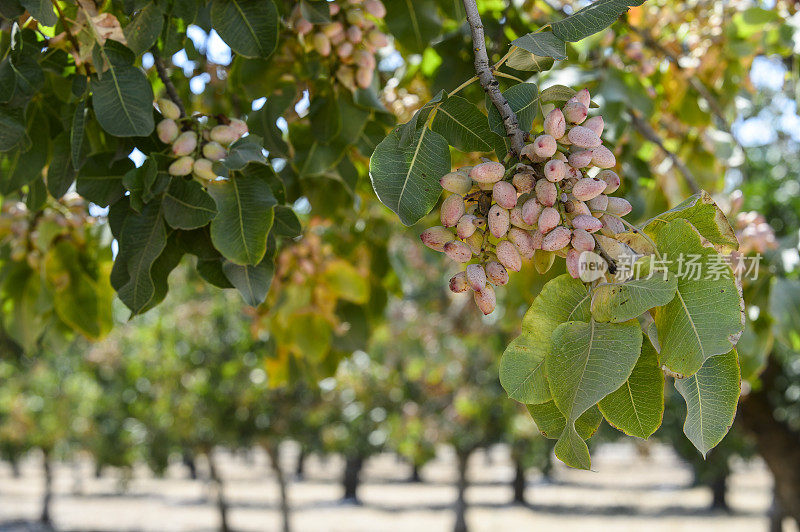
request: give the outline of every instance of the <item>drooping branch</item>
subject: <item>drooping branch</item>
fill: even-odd
[[[667,149],[662,138],[658,134],[649,124],[636,114],[634,110],[629,110],[628,114],[635,129],[647,140],[654,143],[672,162],[675,167],[682,173],[687,184],[693,193],[699,193],[701,189],[692,173],[683,161],[673,152]]]
[[[151,52],[158,75],[164,85],[168,96],[179,108],[181,118],[186,116],[184,105],[174,85],[169,77],[166,67],[155,46],[151,48]]]
[[[483,26],[477,6],[476,0],[463,0],[463,3],[472,35],[475,68],[480,84],[499,113],[507,136],[509,138],[511,151],[515,156],[519,156],[524,146],[525,134],[519,127],[517,116],[500,90],[498,81],[493,74],[488,57]]]
[[[72,46],[74,51],[74,59],[77,67],[80,60],[80,45],[71,31],[69,24],[61,8],[56,0],[51,0],[52,4],[63,27],[66,37]],[[85,62],[82,64],[85,73],[87,77],[91,77],[91,73],[87,64]]]

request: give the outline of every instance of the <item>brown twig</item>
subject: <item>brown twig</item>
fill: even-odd
[[[169,77],[166,67],[156,47],[154,46],[150,49],[158,75],[165,87],[168,97],[176,104],[179,109],[181,118],[186,116],[184,105],[174,85]]]
[[[52,4],[57,12],[58,17],[64,28],[64,31],[69,41],[73,47],[75,56],[74,59],[77,65],[80,60],[80,45],[70,29],[67,21],[61,8],[56,0],[51,0]],[[86,63],[82,63],[86,76],[90,78],[91,73],[87,64]]]
[[[507,100],[499,89],[499,84],[492,72],[487,52],[483,25],[477,7],[476,0],[462,0],[472,34],[475,69],[482,87],[499,113],[511,145],[510,150],[514,156],[519,156],[524,146],[525,133],[520,129],[517,117]]]

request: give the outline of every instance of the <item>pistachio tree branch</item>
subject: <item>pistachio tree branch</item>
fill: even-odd
[[[166,67],[156,47],[154,46],[150,49],[158,75],[165,87],[168,97],[176,104],[180,111],[180,117],[186,116],[184,105],[174,85],[169,77]]]
[[[662,138],[658,134],[652,126],[640,117],[633,110],[629,110],[628,112],[633,126],[645,139],[655,144],[672,162],[677,169],[682,173],[687,184],[693,193],[699,193],[701,189],[692,173],[683,161],[673,152],[667,149]]]
[[[74,53],[74,59],[77,67],[80,60],[80,45],[75,37],[72,33],[68,22],[61,8],[56,0],[51,0],[52,4],[63,27],[67,39],[73,47]],[[82,65],[87,78],[91,75],[88,65],[84,61]]]
[[[524,147],[525,133],[519,127],[517,116],[500,90],[498,81],[493,74],[486,48],[486,43],[483,26],[477,6],[476,0],[463,0],[463,3],[472,35],[475,68],[480,84],[499,113],[507,136],[510,141],[510,146],[512,154],[518,157]]]

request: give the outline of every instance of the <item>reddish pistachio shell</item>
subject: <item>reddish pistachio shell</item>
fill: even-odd
[[[600,172],[597,176],[598,178],[603,180],[606,184],[606,188],[604,190],[604,194],[610,194],[614,192],[619,188],[620,184],[620,178],[614,171],[606,169]]]
[[[472,257],[472,250],[466,243],[456,240],[445,243],[443,248],[444,252],[453,260],[457,262],[464,263],[468,262]]]
[[[359,43],[362,41],[363,36],[362,32],[360,28],[356,26],[349,26],[346,31],[346,36],[347,40],[354,44]]]
[[[545,207],[543,210],[538,219],[538,228],[540,233],[547,234],[560,223],[561,219],[558,211],[552,207]]]
[[[469,287],[466,276],[466,273],[463,271],[459,272],[452,277],[449,282],[449,287],[451,291],[455,293],[459,293],[467,291]]]
[[[457,194],[452,194],[443,201],[440,211],[440,218],[443,226],[448,227],[452,227],[456,225],[461,217],[465,214],[465,206],[463,197]]]
[[[166,144],[171,144],[179,136],[179,128],[177,124],[173,119],[166,118],[159,122],[156,129],[159,139]]]
[[[340,59],[346,59],[350,57],[354,51],[354,47],[352,43],[345,41],[337,46],[336,51],[337,54]]]
[[[596,197],[588,201],[587,205],[592,212],[599,212],[606,211],[609,204],[609,198],[606,194],[601,194]]]
[[[486,285],[482,291],[478,292],[474,292],[474,299],[478,307],[484,315],[487,315],[494,311],[496,304],[496,297],[494,289],[491,285]]]
[[[237,136],[238,139],[250,131],[249,130],[247,124],[242,120],[234,118],[229,121],[229,126]]]
[[[364,3],[364,8],[366,12],[376,18],[381,19],[386,16],[386,9],[383,4],[380,0],[366,0]]]
[[[523,229],[529,230],[533,228],[533,224],[527,224],[523,218],[522,207],[517,206],[509,211],[510,224],[515,227],[519,227]]]
[[[194,163],[194,159],[190,156],[182,156],[170,164],[168,171],[169,174],[175,176],[184,176],[188,175],[192,172]]]
[[[614,167],[616,164],[616,160],[614,154],[609,149],[604,146],[598,146],[592,149],[592,164],[600,168],[605,169]]]
[[[191,154],[195,149],[197,145],[197,135],[192,131],[187,131],[180,134],[175,140],[172,146],[172,151],[175,156],[179,157]]]
[[[600,138],[592,129],[579,125],[577,125],[570,129],[568,134],[568,138],[573,145],[583,148],[595,148],[603,144]]]
[[[574,228],[582,229],[590,233],[596,232],[601,229],[603,225],[601,221],[595,217],[590,215],[583,214],[579,214],[572,219],[572,224]]]
[[[544,123],[544,132],[554,138],[559,139],[565,134],[566,128],[566,123],[564,115],[561,109],[556,108],[549,112],[545,118]]]
[[[518,192],[523,194],[529,192],[533,189],[535,182],[535,177],[532,173],[526,172],[521,172],[515,174],[512,179],[512,183]]]
[[[580,272],[579,268],[580,266],[580,258],[581,252],[576,249],[571,249],[567,252],[566,261],[566,266],[567,270],[571,277],[575,278],[575,279],[579,278]]]
[[[563,161],[556,159],[552,159],[544,165],[544,174],[546,179],[551,182],[557,182],[562,180],[566,175],[566,166]]]
[[[524,203],[522,207],[522,218],[525,223],[532,226],[537,224],[540,215],[545,206],[538,203],[536,199],[530,199]]]
[[[514,227],[508,231],[508,238],[517,249],[521,256],[526,259],[531,259],[536,248],[531,233],[525,230]]]
[[[549,207],[553,206],[557,199],[558,192],[555,184],[543,179],[536,181],[535,190],[536,197],[540,204]]]
[[[464,214],[459,220],[456,227],[457,234],[458,238],[465,239],[469,237],[476,231],[477,227],[474,221],[477,219],[476,216],[469,214]]]
[[[357,84],[360,88],[365,89],[369,88],[372,82],[373,74],[373,68],[363,67],[359,67],[356,71],[355,79]]]
[[[388,46],[389,42],[385,34],[377,29],[375,29],[368,32],[366,38],[369,43],[376,48],[382,48]]]
[[[531,143],[524,146],[520,154],[522,157],[526,157],[534,163],[543,161],[547,159],[536,154],[535,143]]]
[[[572,247],[579,251],[590,251],[594,249],[595,245],[594,237],[589,232],[584,229],[578,228],[574,228],[571,240]]]
[[[608,200],[607,211],[613,214],[620,216],[626,215],[632,211],[632,205],[627,200],[623,198],[613,197],[609,197]]]
[[[585,121],[588,114],[588,108],[577,100],[571,99],[565,105],[563,111],[565,117],[568,122],[575,124],[580,124]]]
[[[535,249],[541,249],[544,235],[540,232],[538,231],[534,231],[530,234],[532,234],[533,244]]]
[[[508,283],[509,277],[507,270],[503,265],[495,261],[490,261],[485,266],[486,277],[489,282],[497,286],[501,286]]]
[[[500,181],[494,184],[492,194],[494,201],[504,209],[510,209],[517,205],[517,190],[514,185],[506,181]]]
[[[236,141],[239,137],[234,129],[226,125],[219,125],[212,128],[210,132],[210,140],[217,142],[224,146],[226,146]]]
[[[596,197],[605,191],[606,183],[602,179],[596,178],[582,178],[573,186],[572,193],[577,200],[586,201]]]
[[[571,233],[569,229],[563,226],[557,226],[544,236],[542,243],[542,249],[546,251],[556,251],[560,250],[569,244],[571,237]]]
[[[428,247],[436,251],[443,252],[444,250],[444,245],[451,241],[455,238],[451,230],[441,226],[434,226],[422,232],[420,236],[421,241]]]
[[[591,212],[587,205],[583,201],[576,199],[573,195],[568,195],[566,200],[564,204],[565,210],[568,214],[577,215],[590,215]]]
[[[567,168],[567,178],[576,180],[582,178],[582,174],[583,175],[579,169],[572,166],[573,165],[568,165]]]
[[[602,116],[596,116],[586,120],[582,125],[594,131],[598,136],[598,137],[602,135],[604,128],[604,121]]]
[[[306,19],[300,18],[295,24],[295,28],[296,32],[300,35],[305,35],[309,33],[313,30],[313,24]],[[329,4],[332,6],[337,4]]]
[[[213,161],[217,161],[223,159],[227,154],[227,150],[219,143],[215,141],[210,141],[204,145],[202,150],[204,157],[208,159]]]
[[[492,235],[497,238],[501,238],[505,236],[509,229],[510,223],[510,216],[508,210],[505,209],[498,205],[492,205],[487,216],[489,229]]]
[[[589,108],[591,104],[591,98],[588,89],[583,89],[574,94],[573,98],[581,103],[586,107]]]
[[[603,215],[600,219],[602,223],[602,228],[601,232],[607,236],[613,236],[616,234],[625,232],[625,226],[620,219],[615,216],[611,215]]]
[[[584,168],[590,165],[592,160],[593,155],[591,150],[581,150],[570,154],[568,159],[569,165],[577,169]]]
[[[213,163],[209,160],[204,158],[200,158],[195,160],[193,164],[193,173],[198,177],[210,181],[216,179],[217,175],[213,170]]]
[[[553,136],[545,134],[546,135],[541,135],[536,138],[533,143],[534,148],[533,149],[535,154],[540,157],[549,158],[555,154],[557,150],[557,144],[555,139]]]
[[[329,10],[330,15],[333,16],[337,15],[340,11],[342,7],[334,2],[328,4]]]
[[[469,176],[461,172],[451,172],[444,175],[439,181],[442,188],[455,194],[464,195],[472,188],[472,181]]]
[[[501,180],[503,177],[505,172],[505,168],[500,162],[485,162],[474,166],[468,175],[475,181],[479,183],[494,183]]]
[[[483,266],[476,264],[471,264],[466,267],[466,277],[468,285],[474,290],[477,291],[483,290],[486,285],[487,277]]]
[[[495,251],[499,262],[507,269],[513,271],[520,271],[522,264],[522,259],[516,247],[509,240],[503,240],[497,243]]]

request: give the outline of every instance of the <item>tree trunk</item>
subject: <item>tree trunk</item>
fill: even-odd
[[[228,507],[224,496],[223,481],[218,472],[215,461],[213,457],[213,451],[208,451],[206,455],[208,463],[209,472],[209,476],[215,491],[217,505],[220,517],[220,532],[231,532],[228,523]]]
[[[712,480],[709,486],[712,492],[712,499],[711,510],[719,510],[729,512],[730,508],[727,502],[727,483],[728,477],[727,473],[721,473]]]
[[[785,515],[791,517],[800,525],[800,436],[784,423],[775,419],[773,407],[769,400],[768,393],[775,388],[775,379],[780,370],[772,355],[770,355],[768,365],[761,377],[763,385],[761,389],[747,396],[741,403],[741,418],[745,427],[750,431],[755,438],[757,449],[774,476],[776,498]]]
[[[513,503],[522,505],[526,504],[524,492],[525,492],[526,484],[525,469],[519,460],[514,460],[515,468],[515,475],[512,482],[513,492]]]
[[[350,502],[356,504],[360,504],[357,494],[360,478],[360,474],[364,461],[362,456],[347,456],[342,480],[344,490],[343,501]]]
[[[769,532],[783,532],[783,521],[785,514],[782,509],[775,490],[773,487],[773,500],[769,512]]]
[[[457,484],[457,497],[455,507],[456,520],[455,521],[454,532],[467,532],[466,515],[467,505],[465,495],[468,484],[467,475],[468,461],[471,451],[457,451],[457,467],[458,471]]]
[[[191,480],[197,480],[197,470],[196,465],[193,454],[187,451],[184,451],[182,457],[182,462],[187,468],[189,472],[189,476]]]
[[[282,528],[283,532],[290,532],[290,509],[288,500],[287,485],[286,479],[280,464],[280,450],[278,444],[272,445],[266,443],[265,447],[270,459],[272,468],[276,475],[277,482],[279,487],[280,503],[280,508],[282,519]]]
[[[43,449],[44,492],[40,521],[43,524],[49,526],[52,524],[50,509],[52,498],[52,488],[53,480],[52,465],[50,459],[49,452]]]
[[[15,479],[19,479],[21,476],[21,472],[19,462],[17,457],[10,457],[9,460],[12,476]]]
[[[102,478],[103,465],[101,463],[97,462],[95,464],[94,475],[95,479],[99,479]]]
[[[295,469],[295,475],[296,479],[301,480],[304,478],[304,473],[306,454],[305,450],[301,446],[297,459]]]
[[[410,477],[409,478],[409,482],[418,483],[422,482],[422,480],[420,474],[420,467],[416,464],[412,464],[412,468]]]

